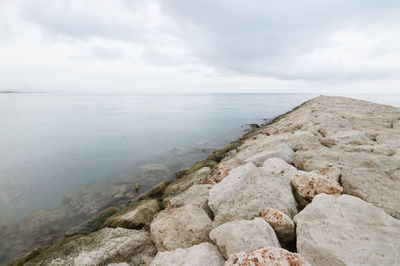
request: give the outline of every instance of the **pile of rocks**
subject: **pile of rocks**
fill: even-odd
[[[267,125],[257,128],[236,142],[180,174],[180,178],[169,184],[163,184],[156,194],[149,194],[122,211],[114,214],[101,225],[102,229],[87,235],[78,235],[66,238],[53,246],[34,251],[15,263],[62,265],[299,265],[400,265],[400,120],[400,109],[342,97],[317,97]]]

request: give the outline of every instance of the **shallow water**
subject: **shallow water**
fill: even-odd
[[[120,180],[135,182],[138,177],[137,170],[142,164],[155,163],[163,165],[170,169],[169,174],[155,176],[155,180],[139,179],[144,189],[172,176],[173,171],[181,169],[206,156],[214,149],[220,148],[241,135],[249,123],[262,123],[292,109],[292,108],[317,95],[305,94],[186,94],[130,95],[89,95],[83,96],[59,94],[19,94],[0,94],[0,223],[13,224],[25,218],[34,211],[59,206],[65,195],[94,181],[107,180],[110,184]],[[388,104],[400,106],[400,95],[350,95],[353,97]]]

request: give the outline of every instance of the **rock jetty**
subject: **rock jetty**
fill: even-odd
[[[176,180],[164,182],[140,197],[123,210],[109,210],[107,215],[98,215],[102,222],[90,221],[68,231],[65,238],[54,245],[36,249],[13,263],[17,265],[202,265],[210,266],[229,265],[400,265],[400,109],[349,98],[320,96],[309,101],[263,126],[256,127],[241,138],[184,171],[178,172]],[[97,231],[87,234],[88,226],[93,224]]]

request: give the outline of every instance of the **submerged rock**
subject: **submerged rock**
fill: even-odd
[[[279,240],[283,242],[290,242],[294,240],[295,236],[295,227],[294,223],[290,218],[290,217],[283,213],[278,210],[271,208],[266,208],[262,214],[262,218],[271,225],[275,232]]]
[[[275,247],[266,247],[250,252],[242,252],[236,253],[231,255],[229,259],[226,261],[225,266],[236,265],[240,266],[261,265],[270,265],[293,266],[311,266],[300,254],[296,253],[292,253],[284,249]]]
[[[178,208],[173,208],[162,211],[157,214],[150,226],[151,232],[151,236],[156,246],[158,251],[162,251],[173,250],[179,248],[185,248],[204,242],[209,242],[209,233],[212,227],[212,221],[204,210],[198,206],[189,204]]]
[[[297,251],[301,254],[313,265],[395,265],[399,263],[400,245],[400,221],[392,217],[373,205],[353,196],[345,195],[336,198],[325,194],[321,194],[316,196],[310,204],[294,218],[297,225]]]
[[[121,227],[131,229],[137,229],[141,227],[145,227],[148,228],[153,219],[155,214],[161,210],[160,202],[156,199],[146,199],[141,201],[133,203],[133,204],[122,211],[108,218],[104,223],[103,227]]]
[[[210,233],[210,238],[218,247],[224,257],[228,258],[231,254],[243,251],[253,251],[253,250],[268,246],[275,247],[280,247],[280,245],[274,231],[270,225],[261,218],[256,218],[252,220],[241,220],[225,223],[212,230]]]
[[[156,250],[151,240],[149,233],[142,231],[119,228],[105,228],[87,236],[83,236],[76,238],[67,239],[62,241],[56,245],[42,251],[29,261],[25,261],[25,265],[105,265],[111,263],[120,263],[125,262],[131,265],[138,265],[148,263],[151,257],[156,254]]]
[[[274,208],[286,213],[289,217],[293,217],[297,212],[296,205],[289,179],[281,176],[268,169],[256,167],[250,163],[243,166],[238,167],[232,170],[229,175],[211,189],[208,204],[215,216],[213,228],[226,222],[236,220],[251,219],[257,216],[268,207]]]

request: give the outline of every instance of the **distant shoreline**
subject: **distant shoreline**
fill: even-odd
[[[19,93],[15,91],[5,90],[7,91],[0,91],[1,94],[16,93]]]

